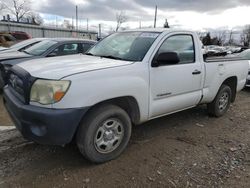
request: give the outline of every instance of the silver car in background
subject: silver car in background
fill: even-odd
[[[26,40],[25,40],[17,43],[13,45],[8,48],[6,48],[0,47],[0,57],[1,55],[1,54],[10,53],[10,52],[14,52],[18,51],[21,52],[38,43],[47,39],[48,38],[34,38]]]

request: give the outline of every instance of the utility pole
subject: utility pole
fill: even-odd
[[[78,6],[76,4],[76,30],[78,30]]]
[[[141,19],[139,22],[139,29],[141,29]]]
[[[101,24],[99,24],[99,38],[101,38]]]
[[[56,17],[56,28],[58,24],[57,16]]]
[[[155,8],[155,13],[154,24],[154,28],[156,28],[157,14],[157,8],[158,10],[157,4]]]
[[[89,19],[87,17],[87,32],[89,29]]]

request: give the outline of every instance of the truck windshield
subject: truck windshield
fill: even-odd
[[[42,55],[45,52],[54,45],[58,43],[55,41],[50,40],[46,40],[41,42],[37,44],[36,44],[33,46],[23,51],[31,55],[38,56]]]
[[[151,32],[122,32],[120,33],[116,33],[111,35],[107,37],[101,41],[86,53],[87,55],[91,55],[103,57],[108,58],[124,60],[129,61],[142,61],[144,57],[155,40],[159,35],[161,33]]]

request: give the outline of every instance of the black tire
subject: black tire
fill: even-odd
[[[0,94],[1,94],[3,90],[4,84],[3,78],[2,77],[0,72]]]
[[[78,130],[76,139],[78,148],[84,157],[92,162],[97,163],[103,163],[114,159],[118,157],[125,149],[130,139],[131,133],[131,129],[132,127],[130,118],[126,112],[118,106],[112,105],[102,105],[91,110],[83,120]],[[105,140],[107,131],[100,133],[103,136],[99,136],[99,130],[107,130],[102,128],[107,121],[106,125],[107,127],[109,120],[113,121],[114,120],[118,122],[119,126],[121,125],[124,128],[118,128],[123,131],[122,137],[114,150],[106,153],[101,153],[101,147],[98,147],[96,143],[98,136],[104,138],[101,140]],[[114,133],[116,131],[110,130]],[[112,144],[113,146],[116,141]],[[106,148],[102,146],[105,149]],[[111,136],[112,138],[112,133]]]
[[[228,110],[230,106],[232,98],[232,91],[230,87],[226,85],[222,85],[220,89],[213,102],[207,105],[209,115],[215,117],[220,117],[224,115]],[[219,100],[222,100],[223,96],[225,96],[225,95],[229,97],[227,97],[227,101],[223,106],[223,103]]]

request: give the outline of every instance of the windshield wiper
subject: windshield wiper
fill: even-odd
[[[23,52],[29,55],[30,55],[32,54],[28,53],[25,49]]]
[[[99,57],[112,59],[119,60],[124,60],[121,58],[110,55],[103,55]]]
[[[87,52],[89,53],[84,53],[84,55],[87,55],[94,56],[94,54]]]

